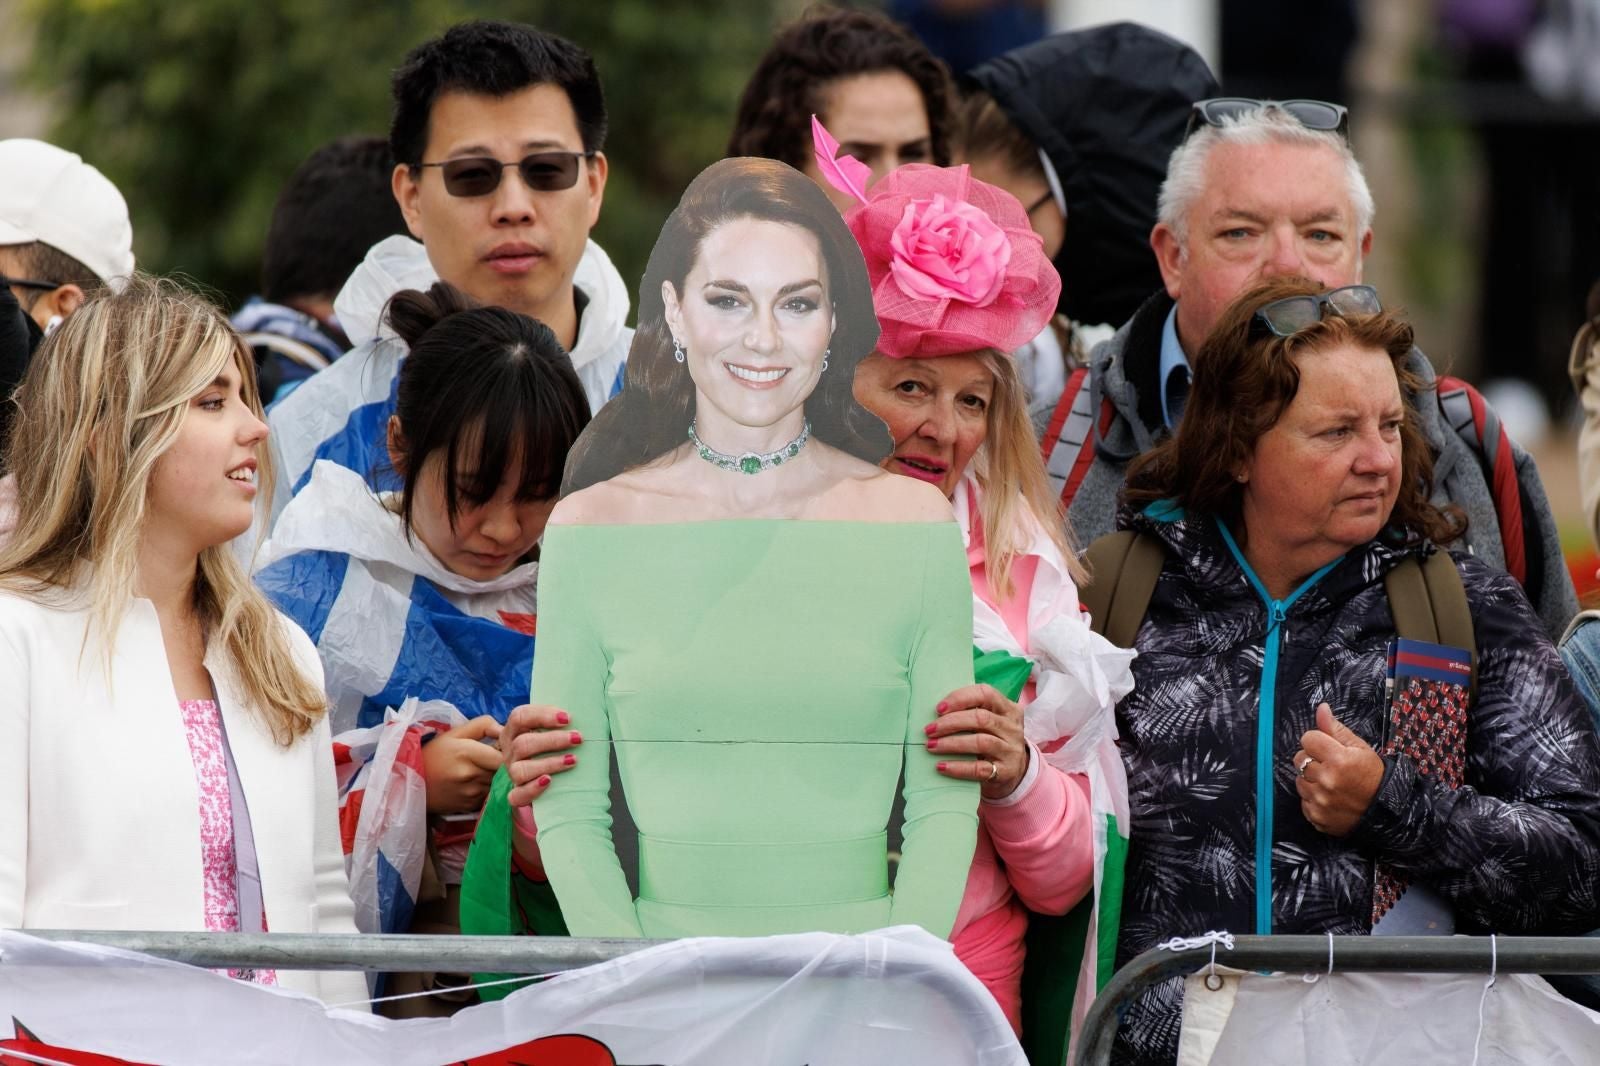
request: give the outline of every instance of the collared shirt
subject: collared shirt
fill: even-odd
[[[1189,361],[1180,344],[1176,330],[1177,306],[1175,302],[1165,321],[1162,331],[1159,364],[1161,409],[1165,423],[1169,431],[1176,431],[1176,423],[1182,412],[1182,398],[1178,404],[1178,410],[1174,413],[1169,406],[1168,384],[1175,370],[1182,369],[1186,383],[1190,368]],[[1187,388],[1182,392],[1186,399]]]

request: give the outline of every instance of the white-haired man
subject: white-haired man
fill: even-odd
[[[1339,105],[1310,101],[1269,102],[1219,98],[1196,103],[1188,135],[1170,159],[1151,242],[1165,283],[1113,337],[1094,348],[1088,374],[1071,381],[1044,435],[1049,466],[1080,544],[1114,530],[1118,499],[1128,463],[1176,428],[1188,387],[1190,363],[1227,305],[1253,284],[1277,276],[1306,276],[1332,288],[1359,283],[1373,237],[1373,197],[1347,139],[1347,112]],[[1518,577],[1553,638],[1558,638],[1578,607],[1546,496],[1532,459],[1505,436],[1493,414],[1464,384],[1447,380],[1447,388],[1422,394],[1417,405],[1421,426],[1435,454],[1435,502],[1457,504],[1469,517],[1465,547]],[[1428,386],[1437,378],[1422,351],[1414,350],[1411,369]]]

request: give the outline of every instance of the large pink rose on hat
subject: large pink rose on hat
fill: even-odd
[[[898,286],[910,296],[933,300],[949,298],[978,307],[988,306],[1001,292],[1012,250],[1007,234],[982,211],[968,203],[937,194],[931,198],[910,201],[891,236],[890,270]]]
[[[966,166],[946,168],[910,163],[893,171],[865,194],[865,166],[848,157],[835,158],[838,146],[815,119],[813,129],[819,169],[833,184],[863,201],[844,216],[862,249],[873,288],[874,306],[882,330],[878,350],[891,357],[932,357],[992,348],[1007,354],[1039,334],[1054,312],[1061,283],[1019,201],[1002,190],[972,178]]]

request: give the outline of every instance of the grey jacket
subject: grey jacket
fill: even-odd
[[[1095,458],[1072,501],[1067,517],[1080,546],[1115,530],[1118,500],[1129,461],[1153,447],[1166,432],[1160,415],[1158,375],[1161,332],[1172,302],[1163,291],[1154,294],[1112,338],[1097,345],[1090,355],[1090,385],[1097,426]],[[1458,545],[1497,569],[1505,569],[1505,557],[1492,494],[1476,457],[1446,421],[1436,402],[1416,405],[1421,428],[1435,455],[1433,503],[1458,505],[1469,519],[1466,535]],[[1560,637],[1579,608],[1573,584],[1563,561],[1557,528],[1533,458],[1513,442],[1513,454],[1525,512],[1533,514],[1539,542],[1528,544],[1529,580],[1525,589],[1552,642]],[[1421,349],[1413,349],[1410,370],[1430,387],[1437,375]],[[1116,415],[1105,435],[1098,434],[1098,414],[1103,396],[1110,399]]]

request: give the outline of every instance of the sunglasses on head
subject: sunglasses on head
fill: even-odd
[[[1348,141],[1349,116],[1348,109],[1341,105],[1317,100],[1299,99],[1279,101],[1236,97],[1222,97],[1198,101],[1193,105],[1183,139],[1187,141],[1201,125],[1220,126],[1229,120],[1251,111],[1267,108],[1274,108],[1284,111],[1307,129],[1333,132]]]
[[[60,287],[57,283],[12,277],[0,274],[0,286],[4,286],[43,290],[53,290]]]
[[[490,194],[498,188],[505,168],[515,166],[529,190],[544,192],[571,189],[578,181],[580,160],[591,158],[594,152],[542,151],[529,154],[515,162],[503,162],[490,157],[462,157],[441,162],[417,164],[421,168],[440,168],[446,192],[455,197],[476,197]]]
[[[1339,288],[1323,293],[1289,297],[1264,304],[1253,316],[1252,325],[1263,327],[1269,332],[1280,337],[1291,337],[1322,320],[1330,312],[1339,316],[1359,316],[1376,314],[1383,311],[1376,290],[1370,285],[1353,285]]]

